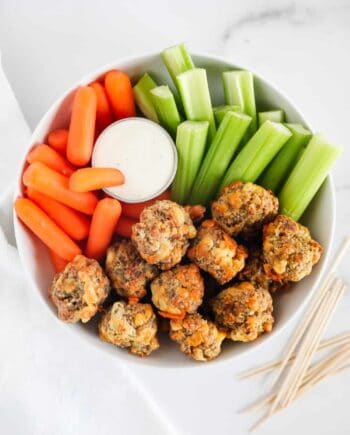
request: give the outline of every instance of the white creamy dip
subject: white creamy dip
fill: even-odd
[[[164,191],[170,184],[175,176],[177,165],[177,155],[176,148],[170,135],[159,125],[147,119],[134,117],[121,120],[110,125],[101,133],[96,142],[93,153],[92,162],[92,167],[110,167],[119,169],[125,175],[125,184],[117,187],[105,188],[107,193],[125,202],[140,202],[151,199]]]

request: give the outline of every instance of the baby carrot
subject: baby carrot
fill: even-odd
[[[147,201],[139,203],[122,203],[122,205],[123,215],[127,216],[127,217],[135,219],[139,219],[139,217],[144,208],[151,205],[155,202],[159,200],[163,200],[170,199],[171,195],[171,191],[165,191],[157,197]]]
[[[136,115],[134,99],[132,87],[129,76],[125,73],[119,70],[115,70],[108,72],[105,76],[105,88],[115,116],[117,119],[121,119],[129,117],[132,117]]]
[[[88,164],[90,160],[93,148],[96,116],[96,96],[94,90],[87,86],[81,86],[76,92],[73,103],[67,146],[67,159],[73,164],[77,166],[84,166]]]
[[[158,313],[161,317],[174,320],[180,320],[184,318],[186,314],[187,313],[175,314],[162,311],[158,311]]]
[[[86,250],[86,256],[93,259],[101,260],[105,254],[109,245],[110,245],[113,235],[116,226],[121,213],[121,206],[118,200],[110,198],[105,198],[100,200],[95,209],[92,219]]]
[[[138,222],[138,220],[130,218],[125,216],[121,216],[115,229],[115,233],[123,237],[130,238],[132,233],[132,226]]]
[[[103,168],[89,167],[87,168],[83,168],[76,171],[72,174],[69,180],[69,187],[71,191],[78,192],[87,192],[95,190],[102,189],[107,187],[118,186],[124,183],[124,177],[122,173],[118,170],[113,168]]]
[[[90,223],[87,217],[75,210],[29,187],[27,189],[27,196],[33,201],[52,219],[56,222],[58,226],[64,230],[73,240],[81,240],[87,237],[89,233]]]
[[[34,147],[27,155],[27,161],[30,163],[36,162],[40,162],[44,164],[48,167],[64,175],[69,176],[74,172],[74,168],[60,154],[49,146],[44,144],[39,144]]]
[[[70,261],[77,255],[81,253],[81,250],[78,245],[70,239],[68,235],[60,228],[57,225],[53,220],[32,201],[26,198],[18,198],[14,205],[16,213],[19,218],[40,240],[57,254],[64,259]]]
[[[80,193],[69,191],[69,178],[62,175],[51,169],[39,162],[34,162],[24,171],[23,178],[23,182],[26,187],[32,188],[74,209],[86,214],[92,215],[97,203],[97,199],[93,192]]]
[[[110,106],[104,87],[98,82],[94,82],[89,85],[94,91],[96,96],[97,105],[96,110],[96,122],[97,126],[100,131],[104,130],[105,128],[113,122],[113,119]]]
[[[66,150],[68,138],[68,130],[66,129],[56,129],[49,133],[48,137],[47,138],[48,145],[64,156],[66,155]]]
[[[56,273],[63,271],[68,263],[68,261],[64,259],[59,256],[53,251],[50,249],[49,248],[50,257]]]

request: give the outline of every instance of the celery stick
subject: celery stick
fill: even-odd
[[[326,140],[322,134],[318,133],[313,136],[299,160],[283,186],[279,196],[281,213],[289,216],[295,220],[299,220],[312,199],[319,189],[337,158],[342,152],[342,147],[332,144]]]
[[[285,120],[285,114],[283,110],[273,110],[269,111],[259,112],[258,115],[259,126],[261,126],[266,120],[270,120],[270,121],[283,123]]]
[[[187,119],[194,121],[208,121],[209,125],[208,140],[211,141],[215,134],[216,130],[210,95],[208,86],[206,70],[205,69],[195,68],[196,69],[189,70],[177,76],[178,87]]]
[[[157,87],[156,82],[152,79],[148,73],[145,73],[138,82],[133,88],[135,100],[139,108],[144,115],[148,118],[155,122],[158,122],[157,114],[151,99],[150,92],[153,88]]]
[[[298,160],[300,156],[300,153],[310,140],[312,136],[311,132],[303,127],[299,124],[285,124],[292,133],[292,137],[288,140],[281,150],[267,168],[259,181],[259,184],[277,193],[289,175]]]
[[[228,71],[223,73],[223,81],[226,104],[231,105],[238,105],[241,111],[252,117],[252,121],[250,125],[246,136],[244,140],[246,142],[255,132],[257,128],[257,121],[253,74],[248,71],[239,70],[237,71]]]
[[[204,154],[209,124],[207,121],[200,122],[190,121],[186,121],[177,126],[176,145],[178,153],[178,166],[175,178],[172,187],[172,199],[180,204],[186,204],[187,200],[201,163]]]
[[[163,127],[167,129],[170,134],[174,137],[176,136],[176,130],[181,121],[180,115],[176,104],[174,96],[169,87],[164,85],[153,88],[150,92],[152,101],[158,117],[160,123]]]
[[[182,73],[188,70],[195,68],[194,64],[190,55],[187,50],[187,49],[184,43],[165,49],[161,54],[164,63],[176,87],[178,87],[177,80],[177,76]]]
[[[213,108],[214,116],[217,128],[219,126],[223,119],[225,115],[228,111],[239,112],[240,112],[240,108],[239,106],[221,105],[223,106],[218,106]]]
[[[240,142],[248,128],[252,118],[245,114],[236,112],[228,111],[224,117],[205,157],[203,163],[197,176],[189,200],[190,204],[207,204],[216,194],[223,176]]]
[[[266,121],[243,148],[230,166],[222,182],[221,187],[229,184],[237,180],[254,182],[259,177],[266,167],[278,152],[287,140],[291,137],[292,133],[283,124]]]

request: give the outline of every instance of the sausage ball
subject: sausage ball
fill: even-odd
[[[130,239],[121,238],[113,245],[108,249],[106,259],[105,268],[112,285],[120,296],[127,298],[143,298],[146,294],[146,287],[147,283],[157,276],[159,272],[156,266],[149,264],[141,258]]]
[[[158,277],[153,280],[151,284],[152,300],[155,306],[162,312],[180,316],[188,312],[193,313],[201,305],[204,293],[204,282],[198,267],[192,263],[188,265],[179,265],[171,270],[160,273]]]
[[[226,336],[225,332],[218,329],[214,323],[203,318],[197,313],[188,314],[182,319],[170,321],[170,338],[180,344],[180,348],[183,353],[198,361],[208,361],[213,359],[219,355],[221,351],[221,345]]]
[[[99,324],[99,337],[104,341],[123,348],[129,348],[131,353],[141,357],[149,355],[160,346],[156,336],[157,332],[157,321],[151,305],[139,303],[133,304],[128,304],[123,301],[118,301],[113,304],[103,316]]]
[[[58,316],[60,319],[70,323],[75,323],[80,320],[84,323],[88,322],[96,313],[109,294],[110,288],[109,280],[96,260],[87,258],[82,255],[77,255],[74,260],[67,264],[63,271],[55,275],[49,291],[50,298],[58,310]]]
[[[272,293],[278,290],[284,290],[289,286],[285,283],[280,283],[271,279],[265,272],[262,251],[260,247],[255,246],[249,249],[248,259],[246,260],[244,269],[237,275],[238,281],[249,281],[256,287],[265,289]]]
[[[189,240],[196,236],[196,230],[190,217],[188,212],[181,206],[169,200],[159,201],[143,210],[140,216],[140,222],[132,226],[132,239],[138,251],[143,259],[149,263],[156,265],[163,270],[168,270],[180,262],[186,251],[189,245]]]
[[[213,219],[231,236],[239,235],[244,238],[248,239],[254,237],[258,231],[262,228],[263,224],[272,220],[278,214],[278,200],[271,191],[267,190],[260,186],[249,182],[245,183],[240,181],[237,181],[223,188],[220,196],[212,205],[212,211]]]
[[[199,228],[197,235],[187,253],[188,258],[198,265],[202,269],[207,272],[217,280],[220,284],[224,284],[231,280],[237,273],[243,269],[247,255],[246,249],[241,245],[239,245],[229,236],[212,220],[205,220]]]
[[[272,316],[273,307],[270,293],[266,290],[261,288],[257,289],[250,282],[242,282],[242,283],[229,287],[222,291],[213,299],[212,306],[217,325],[227,329],[227,337],[234,341],[238,341],[247,342],[255,340],[261,333],[271,331],[274,320]]]
[[[319,243],[312,239],[308,228],[283,215],[279,215],[270,223],[265,225],[263,231],[263,244],[264,268],[268,276],[277,281],[291,281],[295,282],[299,281],[311,273],[313,267],[319,260],[323,251],[322,247]]]

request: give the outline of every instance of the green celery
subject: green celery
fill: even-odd
[[[285,114],[283,110],[272,110],[270,111],[259,112],[258,115],[258,121],[260,127],[266,120],[270,120],[270,121],[283,123],[285,120]]]
[[[280,212],[291,217],[295,220],[299,220],[302,215],[326,178],[328,173],[338,157],[342,152],[342,147],[329,143],[322,134],[318,133],[313,136],[299,160],[283,186],[279,196],[280,206]]]
[[[293,135],[283,124],[266,121],[257,131],[236,157],[228,169],[220,187],[225,186],[236,180],[255,182],[270,162],[289,138]]]
[[[158,117],[160,123],[174,138],[176,135],[177,126],[181,123],[181,119],[175,100],[174,96],[169,87],[164,85],[152,89],[150,92],[152,101]]]
[[[218,129],[213,141],[211,144],[202,164],[191,193],[189,203],[192,204],[208,204],[210,200],[214,198],[220,185],[221,180],[235,153],[241,140],[249,127],[252,118],[246,114],[230,111],[226,114]]]
[[[223,78],[224,91],[226,104],[231,105],[238,105],[241,111],[252,117],[252,121],[245,138],[243,142],[247,142],[250,137],[254,134],[257,128],[257,119],[254,86],[254,80],[253,75],[250,71],[240,70],[235,71],[230,71],[224,72],[222,76]]]
[[[177,76],[178,87],[184,108],[185,113],[188,120],[197,121],[208,121],[209,125],[208,140],[211,141],[215,135],[216,129],[209,90],[206,71],[205,69],[197,68],[182,73]]]
[[[176,87],[178,87],[177,80],[177,76],[182,73],[188,70],[195,68],[194,64],[190,55],[187,50],[187,49],[184,43],[165,49],[161,54],[164,63]]]
[[[223,119],[225,115],[228,111],[240,112],[240,107],[238,106],[222,105],[213,108],[214,116],[217,128],[219,126]]]
[[[185,121],[177,127],[176,144],[178,155],[178,166],[175,178],[172,187],[172,199],[180,204],[186,204],[194,181],[198,172],[205,151],[207,136],[209,125],[207,121],[200,122],[190,121]]]
[[[270,189],[274,192],[277,193],[285,181],[300,157],[300,153],[310,140],[312,136],[311,132],[299,124],[285,124],[292,133],[292,137],[288,140],[274,159],[266,169],[259,181],[259,183],[266,188]]]
[[[159,122],[158,119],[157,114],[151,99],[150,92],[153,89],[157,87],[156,83],[147,72],[140,79],[137,84],[133,88],[134,96],[137,104],[142,113],[149,119],[155,122]]]

